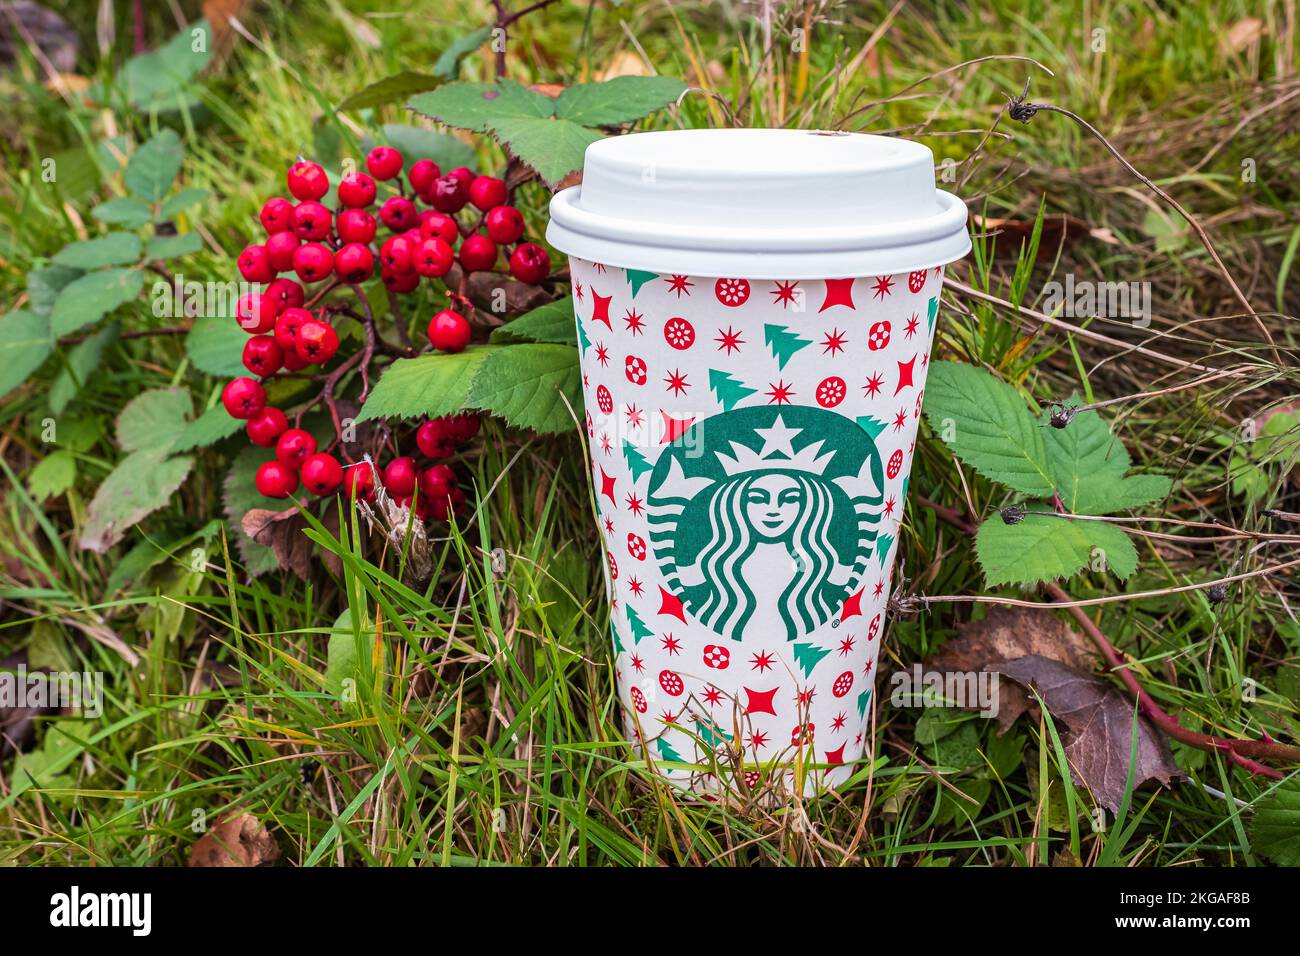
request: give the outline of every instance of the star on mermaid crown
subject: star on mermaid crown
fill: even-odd
[[[719,451],[715,453],[725,473],[729,476],[750,472],[776,469],[798,471],[821,476],[835,454],[835,449],[819,456],[824,441],[819,440],[809,443],[797,452],[793,449],[793,439],[801,433],[803,429],[787,427],[779,414],[771,427],[754,429],[764,440],[762,448],[758,451],[735,441],[729,441],[734,457],[730,457]]]

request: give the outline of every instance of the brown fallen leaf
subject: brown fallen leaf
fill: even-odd
[[[1131,700],[1113,687],[1089,673],[1041,656],[1029,655],[1002,665],[1001,673],[1022,684],[1036,688],[1052,717],[1064,723],[1061,733],[1064,750],[1075,782],[1088,788],[1098,804],[1116,813],[1124,797],[1132,747],[1132,723],[1136,714]],[[1133,778],[1134,789],[1153,780],[1165,786],[1182,776],[1163,738],[1144,718],[1138,717],[1138,742]]]
[[[465,293],[478,311],[497,325],[508,319],[516,317],[553,300],[554,296],[541,287],[526,284],[499,273],[488,271],[478,271],[470,274],[465,283]],[[454,289],[460,287],[461,277],[459,266],[453,266],[446,276],[447,287]]]
[[[280,857],[280,849],[266,827],[253,814],[241,813],[218,820],[192,847],[189,862],[189,867],[254,867],[273,862]]]
[[[1029,609],[994,607],[983,620],[957,625],[958,636],[945,644],[939,652],[927,660],[927,667],[934,670],[971,672],[1000,670],[1005,662],[1031,655],[1035,655],[1083,669],[1091,669],[1096,653],[1085,639],[1054,614]],[[1032,700],[1025,690],[1015,684],[1000,683],[997,720],[1002,733],[1033,705]]]
[[[1245,17],[1233,24],[1221,37],[1220,43],[1223,50],[1228,53],[1239,53],[1258,43],[1265,33],[1265,25],[1261,19],[1254,17]]]
[[[314,561],[319,560],[336,576],[342,576],[342,565],[337,555],[325,549],[319,549],[305,534],[308,523],[295,507],[283,511],[255,508],[246,512],[241,521],[242,531],[259,544],[272,547],[280,568],[291,571],[305,581],[310,577]],[[338,516],[336,509],[327,508],[321,518],[321,523],[332,532],[337,532]]]

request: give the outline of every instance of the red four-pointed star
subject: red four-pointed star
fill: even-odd
[[[767,691],[756,691],[746,687],[744,689],[747,699],[745,710],[747,714],[760,713],[767,713],[775,716],[774,698],[779,686]]]
[[[661,599],[661,605],[657,613],[661,615],[671,615],[681,620],[683,624],[687,623],[684,614],[684,608],[681,600],[660,585]]]
[[[841,623],[849,617],[862,614],[861,604],[861,600],[864,589],[860,588],[857,592],[845,600],[843,606],[840,619]]]
[[[635,515],[639,516],[644,506],[643,500],[641,499],[634,492],[628,495],[626,502],[628,509]]]
[[[836,306],[844,306],[855,310],[852,295],[853,278],[825,280],[825,292],[824,301],[820,309],[819,313]]]
[[[606,297],[601,296],[592,289],[593,304],[592,322],[601,322],[607,326],[612,332],[612,326],[609,315],[609,307],[612,301],[612,296]]]
[[[843,350],[846,342],[845,334],[837,329],[833,329],[830,333],[827,333],[822,343],[824,347],[823,350],[824,354],[828,353],[834,355]]]
[[[894,394],[897,395],[903,388],[914,386],[913,373],[917,356],[914,355],[911,359],[906,362],[898,361],[898,383]]]
[[[616,477],[608,475],[602,467],[600,467],[601,477],[601,494],[609,498],[616,509],[617,504],[614,492],[615,492]]]
[[[673,442],[688,430],[695,421],[695,416],[684,419],[673,419],[666,411],[661,410],[664,428],[664,434],[659,444],[667,444]]]
[[[664,281],[669,283],[669,291],[677,294],[679,300],[683,294],[690,295],[689,289],[694,285],[689,281],[687,276],[683,275],[674,275]]]
[[[684,394],[689,388],[690,384],[687,380],[687,376],[678,369],[674,369],[664,380],[669,391],[676,395]]]
[[[783,308],[787,308],[789,304],[794,303],[802,295],[802,291],[797,288],[798,281],[786,282],[778,280],[776,283],[777,288],[770,293],[774,296],[774,304],[778,303],[782,304]]]
[[[765,651],[755,653],[751,661],[752,669],[757,669],[760,673],[765,671],[773,666],[774,657]]]
[[[891,294],[893,282],[889,276],[878,277],[873,287],[873,298],[883,298]]]
[[[668,634],[661,638],[662,648],[671,656],[680,654],[681,642],[672,635]]]
[[[739,332],[734,331],[729,324],[726,332],[718,328],[719,337],[714,340],[720,343],[717,350],[725,350],[729,356],[732,351],[740,351],[739,346],[745,343]]]
[[[878,374],[873,373],[868,379],[864,387],[867,395],[873,397],[878,394],[883,383],[883,378]]]
[[[833,766],[842,765],[844,762],[844,751],[847,744],[841,744],[837,749],[826,751],[826,764]]]
[[[769,383],[770,387],[768,392],[764,393],[770,397],[769,404],[786,404],[790,403],[791,397],[795,394],[792,387],[792,383],[789,385],[785,384],[781,378],[776,384]]]
[[[643,316],[630,308],[626,313],[624,320],[628,330],[633,336],[638,335],[643,333],[644,325]]]

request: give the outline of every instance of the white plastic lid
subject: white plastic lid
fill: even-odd
[[[928,146],[905,140],[868,134],[772,129],[704,129],[650,132],[605,138],[586,148],[583,184],[562,190],[551,200],[547,240],[568,255],[619,267],[714,277],[739,276],[761,279],[806,279],[884,275],[945,265],[970,251],[966,207],[957,197],[935,188],[934,157]]]

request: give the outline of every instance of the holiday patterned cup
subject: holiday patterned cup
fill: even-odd
[[[556,194],[547,238],[570,259],[598,531],[604,543],[614,662],[627,733],[660,773],[697,791],[775,782],[810,794],[846,781],[869,747],[874,679],[942,284],[942,267],[968,250],[964,204],[934,188],[933,157],[925,146],[881,137],[778,130],[711,130],[639,134],[604,140],[588,148],[582,185]]]

